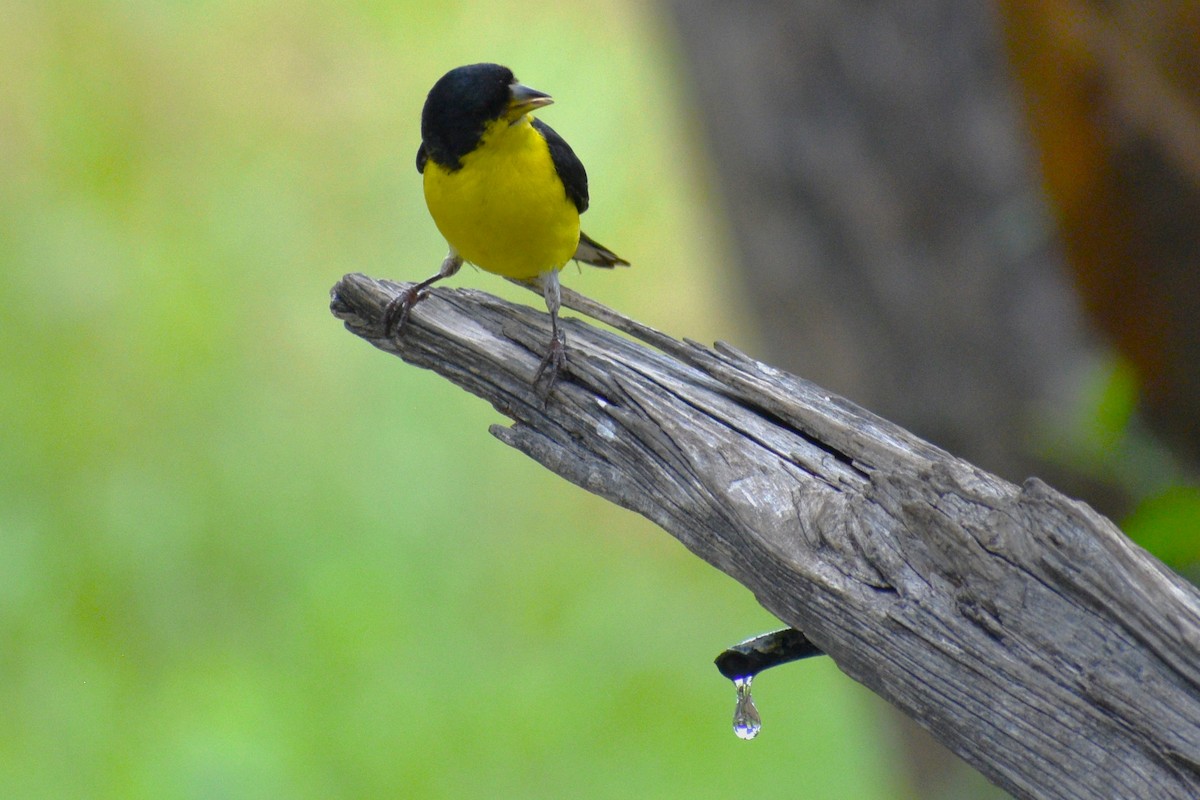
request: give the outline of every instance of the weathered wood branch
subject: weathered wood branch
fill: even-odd
[[[995,782],[1021,798],[1200,798],[1200,593],[1124,537],[1111,522],[1033,478],[1020,487],[990,475],[837,396],[721,345],[714,349],[672,339],[568,292],[563,303],[617,327],[656,349],[567,318],[568,367],[545,404],[530,383],[549,336],[546,315],[477,291],[438,290],[417,307],[400,338],[383,337],[381,309],[403,286],[349,274],[333,290],[332,310],[353,333],[415,365],[430,368],[488,401],[514,422],[491,433],[579,486],[652,519],[703,559],[748,587],[768,610],[804,633],[850,675],[907,713]]]

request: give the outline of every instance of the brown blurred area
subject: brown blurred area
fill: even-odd
[[[1001,4],[1006,41],[1040,159],[1041,173],[1056,216],[1069,268],[1089,319],[1136,369],[1145,417],[1165,443],[1194,466],[1200,463],[1200,3],[1190,0],[1088,2],[1084,0],[1007,0]]]

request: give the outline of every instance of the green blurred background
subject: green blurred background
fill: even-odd
[[[328,312],[328,289],[346,271],[411,281],[433,273],[445,248],[425,210],[414,162],[423,94],[451,66],[497,60],[559,101],[541,115],[570,141],[590,170],[592,202],[584,228],[635,264],[632,271],[565,273],[566,284],[668,333],[756,350],[694,111],[685,104],[678,56],[663,18],[633,0],[578,2],[68,2],[7,0],[0,27],[0,490],[0,797],[26,798],[895,797],[900,745],[879,730],[880,702],[821,659],[766,674],[755,686],[765,730],[749,745],[731,734],[733,691],[710,663],[724,646],[777,625],[743,588],[691,556],[663,531],[552,476],[485,433],[501,417],[487,405],[352,338]],[[1094,471],[1135,484],[1153,461],[1126,432],[1136,392],[1118,365],[1100,376],[1060,451]],[[1193,487],[1157,484],[1129,521],[1129,530],[1189,564],[1194,540],[1160,532],[1196,526],[1200,496]],[[529,294],[467,269],[451,280],[531,303]]]
[[[763,677],[756,688],[765,732],[749,745],[731,734],[732,689],[710,664],[720,648],[776,625],[745,590],[688,554],[662,531],[559,480],[486,435],[498,416],[489,406],[350,337],[327,311],[328,289],[346,271],[415,280],[436,269],[445,247],[427,215],[413,165],[423,93],[450,66],[498,60],[559,101],[544,114],[589,165],[593,200],[585,229],[635,263],[630,272],[566,274],[567,284],[676,335],[728,339],[754,350],[742,328],[697,137],[677,94],[674,59],[661,22],[636,2],[539,3],[9,2],[0,25],[0,407],[0,796],[17,798],[722,797],[886,797],[889,747],[869,730],[874,700],[825,661]],[[496,278],[466,269],[454,282],[530,300]]]

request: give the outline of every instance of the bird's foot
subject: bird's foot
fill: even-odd
[[[551,339],[548,351],[543,359],[534,375],[533,384],[535,390],[542,400],[546,401],[556,382],[560,371],[567,362],[565,340],[561,333],[556,332]]]
[[[428,292],[424,286],[414,285],[402,291],[388,302],[384,309],[383,319],[384,333],[385,337],[390,338],[400,334],[408,319],[412,307],[427,296]]]

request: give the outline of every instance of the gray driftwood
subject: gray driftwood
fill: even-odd
[[[530,385],[550,333],[546,314],[473,290],[436,290],[416,308],[401,337],[383,337],[381,308],[404,286],[349,274],[333,290],[332,310],[351,332],[415,365],[432,369],[493,404],[513,425],[492,427],[492,434],[574,483],[655,521],[696,554],[752,591],[762,605],[824,649],[845,673],[890,701],[999,785],[1021,798],[1200,798],[1200,593],[1132,543],[1108,520],[1033,478],[1018,486],[990,475],[837,396],[720,344],[714,349],[669,338],[567,291],[563,303],[621,329],[652,347],[567,319],[568,371],[544,404]]]

